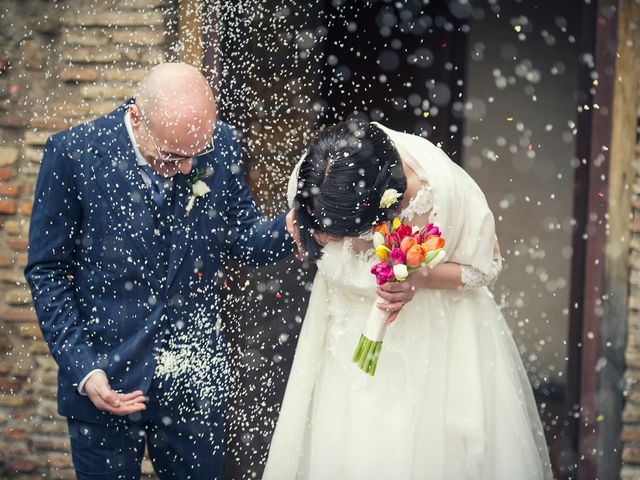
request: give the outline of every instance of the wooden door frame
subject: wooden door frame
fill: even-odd
[[[623,78],[633,74],[633,52],[627,45],[629,31],[627,20],[631,9],[638,9],[628,0],[595,0],[589,4],[583,2],[582,51],[591,55],[591,60],[582,61],[579,68],[576,156],[580,162],[575,178],[574,217],[576,221],[573,242],[572,276],[568,357],[567,411],[578,415],[571,423],[567,433],[574,439],[578,479],[614,478],[619,475],[620,465],[623,397],[621,383],[624,373],[624,352],[627,322],[628,280],[628,258],[630,234],[631,186],[635,176],[631,162],[635,140],[637,92],[629,91],[636,86]]]

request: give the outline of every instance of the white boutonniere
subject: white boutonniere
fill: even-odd
[[[395,189],[391,188],[384,191],[380,201],[380,208],[388,208],[395,204],[402,195]]]
[[[193,176],[188,181],[191,187],[191,196],[185,210],[185,216],[188,216],[192,209],[195,204],[196,199],[210,193],[211,190],[204,180],[208,177],[205,171],[196,170]]]

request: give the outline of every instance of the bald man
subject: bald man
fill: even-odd
[[[29,283],[42,332],[59,367],[58,398],[59,413],[67,418],[77,479],[138,479],[146,443],[156,472],[161,479],[215,479],[221,477],[224,411],[226,403],[224,329],[218,324],[217,281],[222,258],[227,256],[252,265],[270,264],[292,253],[295,247],[286,232],[284,215],[270,221],[261,219],[242,173],[241,148],[230,126],[216,120],[216,99],[202,74],[185,64],[165,64],[154,67],[140,83],[136,97],[104,117],[56,134],[47,141],[37,183],[30,232],[29,259],[25,274]],[[161,358],[170,358],[173,351],[192,354],[181,359],[182,377],[156,367]],[[184,382],[184,367],[193,368],[191,377],[200,381]]]

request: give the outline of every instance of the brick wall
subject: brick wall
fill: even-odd
[[[627,345],[625,354],[626,372],[625,376],[626,384],[625,394],[626,402],[623,414],[623,420],[624,424],[622,432],[623,449],[622,454],[623,467],[621,477],[626,480],[635,480],[640,479],[640,103],[637,107],[638,125],[638,140],[635,151],[635,158],[631,159],[636,171],[632,194],[632,206],[633,218],[631,228],[629,271],[628,327]],[[638,88],[640,92],[640,77],[637,77]]]
[[[164,25],[175,25],[176,3],[168,0],[3,0],[0,6],[0,478],[74,478],[69,451],[65,420],[56,414],[56,367],[42,339],[22,272],[26,262],[29,219],[34,185],[45,140],[53,132],[108,112],[132,94],[134,83],[143,76],[147,66],[166,59],[174,35]],[[150,473],[150,463],[146,462],[143,469]]]

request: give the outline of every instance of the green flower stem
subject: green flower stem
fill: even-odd
[[[382,342],[376,342],[372,361],[372,365],[370,369],[369,370],[369,374],[374,377],[377,367],[378,361],[382,346]]]
[[[352,359],[353,362],[358,364],[358,367],[364,372],[372,376],[374,375],[377,368],[378,361],[382,347],[383,341],[373,341],[368,339],[365,335],[361,335],[361,336],[354,352]]]
[[[359,361],[359,365],[360,369],[365,370],[365,368],[369,351],[371,349],[373,342],[370,341],[372,340],[366,339],[365,342],[363,350],[361,354],[361,357]]]
[[[365,367],[364,369],[365,373],[369,373],[370,369],[372,365],[372,361],[374,353],[374,351],[378,342],[373,342],[372,340],[370,347],[367,352],[367,355],[365,363]]]
[[[357,363],[359,361],[360,357],[366,338],[363,334],[361,336],[358,343],[353,355],[352,360],[352,361]]]

